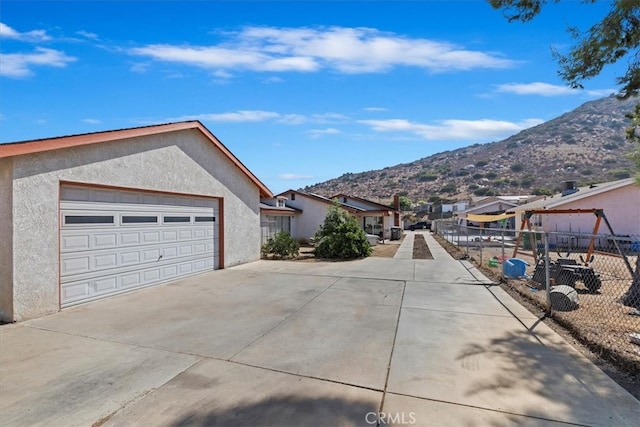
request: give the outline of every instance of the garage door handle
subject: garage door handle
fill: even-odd
[[[157,262],[161,260],[160,259],[164,256],[162,254],[158,257]]]

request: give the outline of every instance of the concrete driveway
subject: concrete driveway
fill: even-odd
[[[405,241],[397,259],[373,258],[358,261],[317,263],[261,261],[198,276],[73,308],[51,316],[0,328],[0,424],[4,426],[89,426],[94,425],[139,426],[285,426],[418,425],[422,426],[565,425],[638,426],[640,403],[558,336],[467,263],[454,260],[425,232],[434,260],[413,260],[406,255],[413,233]]]

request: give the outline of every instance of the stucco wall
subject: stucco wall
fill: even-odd
[[[9,321],[13,319],[13,270],[12,255],[13,241],[12,230],[13,226],[12,219],[12,178],[13,174],[12,159],[8,158],[0,159],[0,320],[5,321]]]
[[[307,240],[314,236],[319,226],[324,222],[327,212],[331,205],[318,201],[314,199],[296,194],[296,200],[292,201],[288,200],[286,205],[303,211],[302,214],[294,216],[291,233],[292,237],[297,240]],[[288,198],[291,195],[287,194]]]
[[[224,232],[224,267],[260,259],[259,189],[225,157],[198,130],[188,130],[115,142],[104,143],[14,157],[14,186],[13,190],[14,216],[14,278],[14,313],[16,321],[58,311],[58,207],[59,181],[66,181],[219,197],[223,198]]]
[[[640,222],[638,218],[640,214],[640,186],[634,185],[629,185],[620,188],[598,194],[561,205],[550,209],[603,209],[605,214],[611,225],[615,234],[622,235],[640,235]],[[551,232],[569,232],[592,234],[596,220],[596,215],[589,213],[584,214],[554,214],[542,215],[542,229]],[[521,216],[525,212],[516,208],[516,223],[519,230],[521,223]],[[603,220],[598,230],[599,234],[610,234]],[[532,217],[532,223],[536,219]]]
[[[602,208],[615,233],[619,235],[640,235],[640,186],[629,185],[623,187],[562,205],[561,209],[595,209]],[[547,215],[543,220],[543,229],[550,231],[569,231],[569,222],[572,232],[593,233],[596,217],[592,214],[581,214],[579,215]],[[598,230],[598,234],[610,234],[603,220]]]

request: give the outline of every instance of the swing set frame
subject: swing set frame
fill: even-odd
[[[596,235],[603,220],[611,235],[615,236],[613,229],[605,214],[603,209],[536,209],[525,211],[521,222],[520,231],[516,239],[513,257],[516,258],[518,253],[527,253],[523,251],[518,250],[523,238],[523,231],[526,225],[528,232],[532,231],[530,220],[532,216],[537,214],[544,215],[551,215],[558,214],[562,215],[583,214],[593,214],[596,218],[593,230],[585,259],[583,261],[584,265],[588,266],[592,259],[592,255],[596,252],[595,247],[595,243]],[[629,270],[633,276],[633,269],[620,247],[616,239],[612,239],[618,254],[606,253],[609,255],[620,256],[624,261]],[[536,264],[538,261],[538,256],[534,233],[529,233],[528,235],[532,253]]]

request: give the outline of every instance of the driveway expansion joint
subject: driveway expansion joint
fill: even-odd
[[[589,425],[578,423],[574,423],[565,421],[542,417],[513,412],[490,408],[467,404],[436,399],[417,396],[409,394],[394,392],[385,392],[391,395],[406,397],[424,401],[427,401],[467,408],[475,409],[502,414],[516,416],[561,424],[572,426],[589,427]]]

